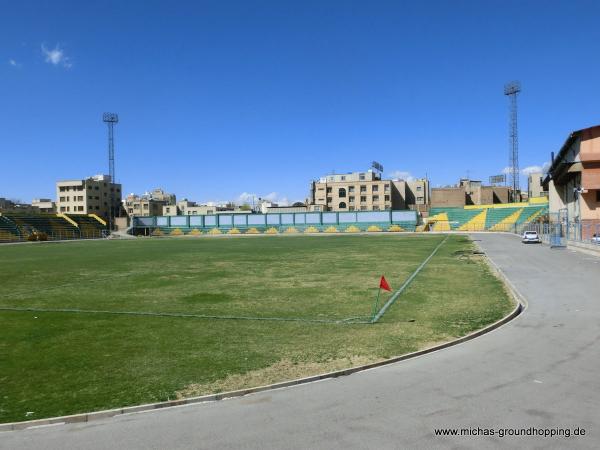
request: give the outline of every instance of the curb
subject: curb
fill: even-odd
[[[527,307],[527,302],[497,265],[486,256],[486,260],[493,271],[498,274],[517,304],[509,314],[495,322],[481,329],[454,340],[425,349],[377,362],[355,367],[268,385],[245,389],[178,400],[174,400],[100,411],[19,422],[0,424],[0,432],[23,430],[30,428],[75,423],[82,423],[127,414],[149,411],[178,406],[217,401],[225,399],[241,397],[251,394],[305,384],[317,381],[345,376],[359,372],[414,358],[457,345],[471,340],[488,333],[506,324],[521,314]]]

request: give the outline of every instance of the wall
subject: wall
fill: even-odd
[[[465,191],[463,187],[458,187],[456,188],[433,188],[431,191],[431,207],[464,207],[466,203],[466,196]]]

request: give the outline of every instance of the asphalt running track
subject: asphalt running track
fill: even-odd
[[[190,448],[247,449],[320,448],[325,449],[450,448],[600,448],[600,258],[564,250],[553,250],[545,246],[521,244],[518,237],[501,234],[473,234],[474,238],[530,304],[521,316],[499,329],[469,342],[413,359],[339,378],[234,399],[121,416],[79,424],[60,425],[0,433],[0,449],[186,449]],[[451,427],[476,429],[523,428],[584,428],[586,436],[562,437],[434,436],[434,429]]]

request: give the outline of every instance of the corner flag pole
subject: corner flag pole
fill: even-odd
[[[372,323],[378,311],[378,305],[380,297],[381,290],[383,289],[391,292],[392,290],[384,276],[382,275],[380,279],[379,287],[377,297],[375,302],[373,306],[371,319]]]
[[[378,305],[381,291],[381,287],[379,287],[377,297],[375,302],[373,305],[371,318],[372,320],[375,316],[377,312]]]

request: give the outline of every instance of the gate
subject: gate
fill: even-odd
[[[568,214],[567,209],[562,209],[555,213],[549,213],[549,221],[550,243],[551,248],[559,248],[566,247],[566,235],[568,227]]]

